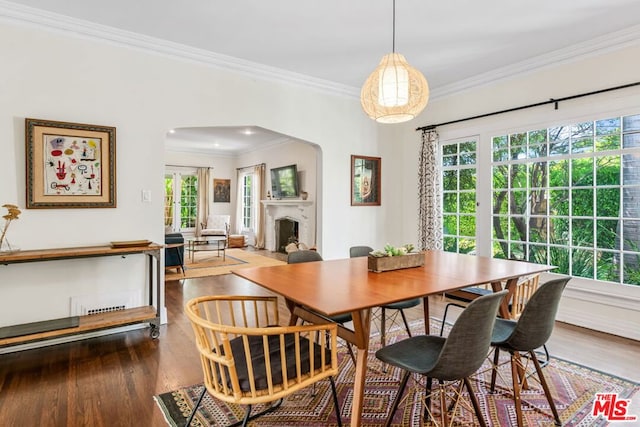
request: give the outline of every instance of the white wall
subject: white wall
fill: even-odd
[[[175,127],[256,125],[318,145],[322,150],[321,180],[315,188],[332,190],[320,206],[322,252],[325,259],[347,255],[347,244],[359,240],[373,229],[383,236],[385,231],[378,227],[381,209],[351,208],[349,204],[350,154],[377,154],[377,126],[362,113],[358,100],[330,95],[313,88],[259,80],[208,66],[70,35],[57,31],[49,31],[4,20],[0,25],[0,94],[0,203],[14,203],[25,207],[25,180],[24,121],[25,117],[113,126],[117,127],[117,209],[53,209],[27,210],[10,228],[10,238],[23,249],[52,248],[105,244],[115,240],[144,239],[163,242],[163,181],[165,160],[164,143],[167,130]],[[71,295],[143,288],[141,261],[130,257],[126,259],[101,259],[0,266],[0,326],[66,316]],[[151,203],[141,202],[141,190],[151,191]]]
[[[403,224],[416,224],[418,208],[416,180],[421,133],[414,131],[416,127],[444,122],[539,102],[622,85],[639,81],[640,46],[636,45],[614,51],[601,53],[579,61],[549,67],[444,98],[432,100],[419,118],[410,124],[394,128],[391,137],[405,141],[403,154],[404,164],[402,181],[407,185],[403,199]],[[486,167],[478,172],[488,178],[491,136],[531,129],[541,125],[599,119],[611,115],[640,114],[640,86],[559,103],[558,111],[550,105],[444,126],[437,128],[441,141],[477,135],[480,141],[478,161]],[[565,292],[558,318],[564,321],[640,340],[640,287],[616,285],[573,278]],[[490,240],[491,227],[478,227],[478,252],[482,255],[490,255],[490,246],[481,244]],[[478,215],[479,223],[491,215],[490,204],[481,200]],[[415,236],[415,231],[406,227],[401,231],[406,241]]]
[[[244,167],[251,166],[256,164],[265,163],[266,167],[266,189],[270,191],[271,187],[271,181],[269,171],[270,169],[293,164],[297,165],[300,191],[304,191],[308,192],[308,200],[316,200],[318,196],[317,185],[317,158],[319,155],[320,147],[312,143],[293,139],[280,144],[257,150],[239,155],[236,161],[238,167]]]

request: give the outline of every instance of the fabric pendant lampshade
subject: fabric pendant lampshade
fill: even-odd
[[[384,56],[378,66],[365,81],[361,91],[361,105],[366,114],[372,119],[380,123],[399,123],[413,119],[426,107],[429,96],[429,89],[427,81],[420,71],[408,64],[403,55],[394,52]]]

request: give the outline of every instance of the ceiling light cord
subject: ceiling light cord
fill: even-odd
[[[395,43],[396,15],[396,2],[397,1],[393,0],[393,12],[392,17],[393,15],[392,35],[392,53],[395,53]]]

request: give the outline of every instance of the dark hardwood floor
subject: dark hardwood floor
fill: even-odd
[[[218,276],[166,283],[166,304],[170,323],[161,327],[161,337],[156,340],[150,339],[148,329],[138,330],[36,349],[0,355],[0,426],[162,426],[167,424],[153,399],[154,395],[201,381],[202,375],[190,325],[182,310],[184,302],[196,296],[214,294],[269,295],[268,291],[233,275]],[[640,352],[640,343],[567,325],[558,324],[548,346],[553,355],[640,382],[640,370],[637,364],[637,356]],[[444,305],[435,297],[431,309],[432,315],[440,316]],[[409,312],[410,318],[419,318],[422,311],[418,308]]]

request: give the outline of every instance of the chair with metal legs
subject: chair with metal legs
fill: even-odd
[[[570,278],[561,278],[548,281],[539,287],[526,304],[518,320],[497,319],[493,330],[492,344],[495,348],[494,363],[491,381],[491,391],[494,391],[499,359],[500,350],[504,350],[510,353],[510,361],[512,375],[513,393],[515,402],[517,421],[519,427],[523,425],[520,390],[524,379],[530,378],[526,375],[526,367],[523,360],[531,360],[552,412],[556,425],[561,425],[560,418],[544,376],[541,365],[536,354],[535,350],[545,345],[553,330],[557,311],[562,294]],[[526,352],[528,357],[524,359],[519,355]]]
[[[540,275],[536,274],[521,278],[518,282],[508,305],[510,319],[517,320],[531,297],[538,288]],[[464,308],[474,299],[492,292],[490,286],[485,286],[469,287],[445,293],[444,298],[450,302],[446,304],[442,320],[440,334],[443,335],[445,326],[450,323],[447,322],[447,318],[450,307]],[[541,366],[546,366],[549,362],[550,355],[547,347],[545,345],[536,351],[538,354],[542,355]]]
[[[499,306],[507,291],[503,291],[477,298],[462,312],[446,338],[438,335],[418,335],[389,345],[376,351],[376,357],[386,363],[404,370],[400,385],[386,422],[386,426],[390,425],[409,378],[413,374],[419,374],[427,378],[426,384],[425,417],[433,417],[431,410],[431,394],[439,393],[442,425],[448,425],[447,382],[458,381],[458,386],[453,387],[454,401],[452,405],[454,415],[460,401],[463,386],[467,388],[472,405],[479,423],[482,427],[486,424],[469,379],[481,366],[485,360],[490,347],[492,332]],[[431,392],[433,378],[439,381],[438,391]]]
[[[387,328],[386,323],[389,318],[393,321],[394,317],[387,316],[387,310],[395,310],[396,317],[399,313],[401,317],[409,337],[412,336],[410,329],[404,310],[420,305],[422,299],[416,298],[380,306],[380,323],[381,345],[383,348],[386,344],[386,338]],[[350,258],[369,256],[367,255],[374,250],[368,246],[354,246],[350,248]]]

